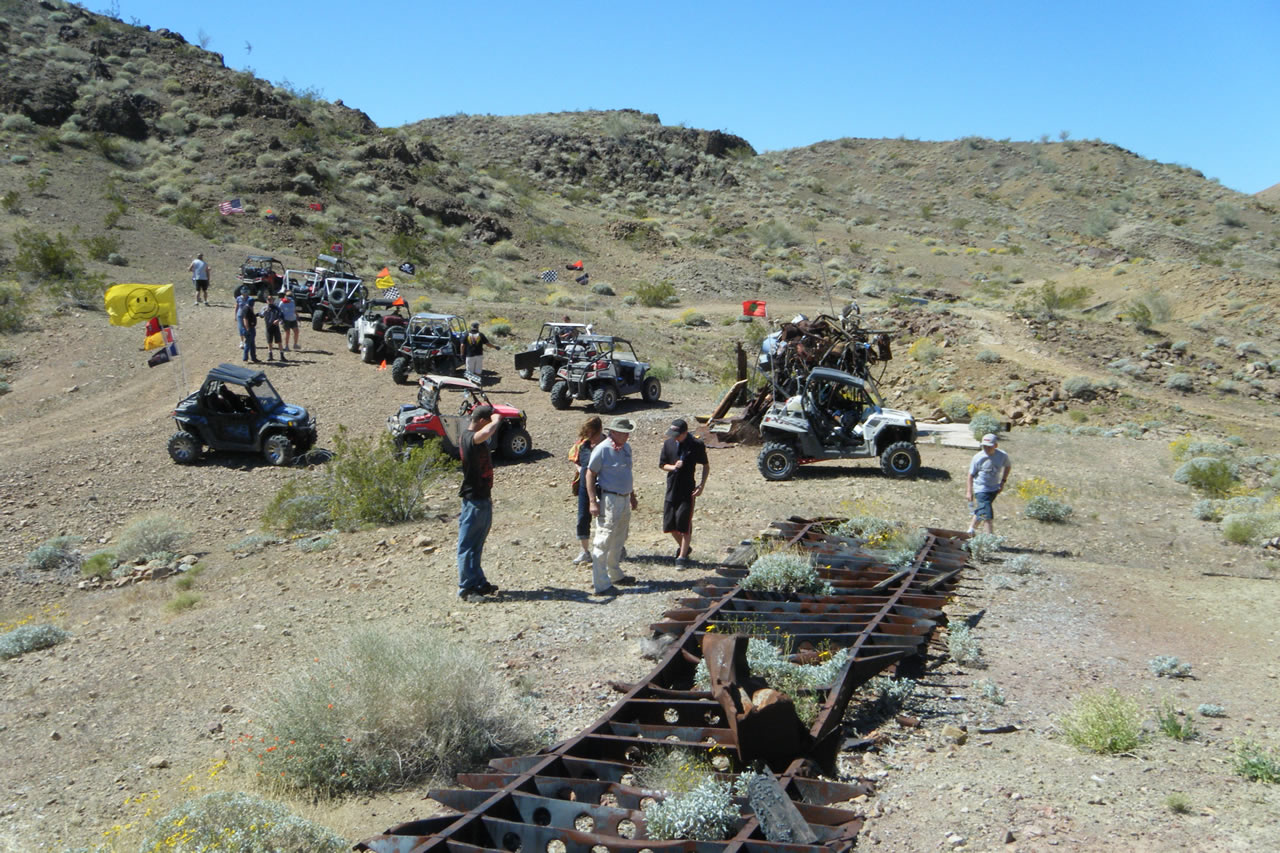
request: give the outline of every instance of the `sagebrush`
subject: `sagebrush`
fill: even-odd
[[[185,523],[164,513],[156,513],[138,519],[130,523],[121,534],[115,545],[115,556],[124,563],[138,559],[173,555],[174,551],[190,538],[190,529]]]
[[[751,565],[748,574],[741,582],[741,588],[747,590],[776,592],[785,594],[796,593],[831,595],[834,588],[819,576],[817,570],[805,556],[795,551],[776,551],[759,556]]]
[[[140,853],[203,853],[207,851],[225,851],[229,853],[280,853],[284,851],[315,853],[342,853],[351,847],[350,843],[327,828],[299,817],[282,804],[241,792],[220,791],[208,794],[183,803],[158,819],[145,836],[139,848]]]
[[[39,625],[23,625],[0,634],[0,659],[10,659],[25,653],[49,648],[62,642],[71,637],[68,632],[51,624],[41,624]]]

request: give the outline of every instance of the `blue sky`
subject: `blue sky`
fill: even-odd
[[[941,140],[973,135],[1020,140],[1048,137],[1100,138],[1154,159],[1191,166],[1233,189],[1252,194],[1280,182],[1280,2],[1270,0],[1073,2],[804,2],[784,3],[652,0],[644,4],[550,0],[543,2],[347,2],[118,0],[121,19],[171,29],[224,55],[228,65],[342,100],[386,127],[451,113],[504,114],[629,107],[658,114],[665,123],[736,132],[760,150],[789,148],[847,136]]]

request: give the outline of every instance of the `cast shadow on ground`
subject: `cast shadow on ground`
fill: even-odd
[[[494,459],[495,467],[505,467],[511,465],[521,465],[534,462],[554,457],[552,453],[544,449],[532,448],[522,457],[518,459],[505,459],[499,454],[494,454]]]
[[[798,468],[794,479],[832,479],[840,477],[869,478],[892,480],[881,471],[877,460],[869,458],[866,464],[856,466],[850,465],[836,465],[829,463],[803,465]],[[943,469],[922,466],[915,477],[919,480],[945,482],[953,480],[951,473]]]
[[[590,589],[590,576],[584,573],[582,588],[570,588],[551,586],[528,590],[502,590],[494,601],[571,601],[589,604],[607,604],[623,596],[657,592],[667,592],[692,588],[693,581],[647,581],[639,578],[635,585],[617,587],[617,595],[595,596]]]

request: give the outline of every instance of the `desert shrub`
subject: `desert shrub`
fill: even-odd
[[[32,119],[25,115],[16,113],[6,115],[0,123],[0,127],[7,131],[22,133],[33,133],[36,129],[35,123]]]
[[[1148,663],[1149,670],[1158,677],[1182,678],[1191,676],[1191,665],[1182,661],[1174,655],[1161,655],[1151,659]]]
[[[591,292],[598,295],[607,296],[611,296],[615,295],[615,290],[608,282],[599,282],[591,285]]]
[[[1192,514],[1196,519],[1204,521],[1220,521],[1223,516],[1223,501],[1209,498],[1205,498],[1196,501],[1192,508]]]
[[[341,646],[320,655],[319,660],[273,687],[260,717],[261,736],[249,746],[260,763],[261,777],[268,786],[323,797],[398,788],[429,776],[449,777],[494,755],[529,748],[534,739],[512,693],[479,652],[450,642],[444,635],[418,629],[398,632],[383,628],[360,630]]]
[[[163,513],[156,513],[138,519],[130,523],[121,534],[115,546],[117,557],[123,562],[130,562],[137,559],[171,554],[190,537],[190,530],[184,522]]]
[[[0,196],[0,208],[2,208],[8,213],[16,215],[21,213],[21,195],[15,190],[9,190]]]
[[[1156,711],[1156,723],[1161,732],[1173,739],[1179,741],[1185,741],[1195,738],[1197,732],[1193,719],[1179,713],[1170,701],[1166,700]]]
[[[332,535],[322,534],[324,535],[313,536],[307,537],[298,541],[296,547],[301,551],[305,553],[314,553],[326,550],[334,544],[336,540]]]
[[[1094,209],[1087,216],[1082,230],[1085,235],[1097,238],[1105,238],[1114,226],[1116,221],[1115,217],[1108,211],[1101,209]]]
[[[283,541],[280,537],[268,534],[261,534],[255,533],[244,537],[237,541],[226,546],[226,550],[232,553],[256,553],[270,546],[279,544]]]
[[[1083,376],[1073,376],[1064,380],[1062,384],[1062,391],[1072,398],[1085,399],[1090,399],[1094,394],[1094,384],[1090,378]]]
[[[67,631],[50,624],[22,625],[0,635],[0,659],[11,659],[27,652],[45,649],[56,645],[71,637]]]
[[[285,533],[326,529],[332,526],[334,520],[330,512],[330,504],[327,496],[319,493],[307,493],[295,482],[289,482],[276,493],[263,512],[261,520],[264,528]]]
[[[985,700],[997,705],[1005,705],[1006,699],[1003,689],[996,682],[986,679],[976,683],[975,686],[980,692],[981,697]]]
[[[1003,430],[1003,425],[995,416],[988,412],[978,412],[971,417],[969,423],[969,431],[976,440],[989,433],[999,435]]]
[[[985,364],[991,364],[1000,362],[1002,358],[999,353],[991,350],[983,350],[976,354],[976,360]]]
[[[678,298],[674,286],[668,281],[664,280],[656,283],[641,282],[634,287],[634,294],[642,306],[649,307],[668,307],[678,302]]]
[[[1053,317],[1060,311],[1071,310],[1081,307],[1093,293],[1091,288],[1081,285],[1058,289],[1056,282],[1048,281],[1042,285],[1029,289],[1020,294],[1014,305],[1014,309],[1025,316],[1038,316]]]
[[[874,697],[874,704],[881,713],[888,714],[893,714],[902,708],[915,692],[918,684],[915,680],[908,678],[896,678],[885,676],[877,676],[870,679],[867,683],[867,688]]]
[[[1005,541],[1005,537],[991,533],[975,533],[967,541],[964,546],[970,553],[973,559],[983,562],[990,562],[1000,550]]]
[[[1229,542],[1240,545],[1251,545],[1280,534],[1280,514],[1272,512],[1235,512],[1224,515],[1220,527],[1223,537]]]
[[[200,593],[184,590],[179,592],[171,599],[165,605],[170,612],[178,613],[193,608],[201,599]]]
[[[82,241],[87,254],[91,259],[99,261],[107,261],[110,255],[118,253],[120,246],[119,238],[113,235],[106,234],[88,238]]]
[[[86,556],[81,566],[82,574],[87,577],[97,577],[103,580],[110,578],[114,570],[119,563],[114,553],[100,550]]]
[[[1211,703],[1202,703],[1197,708],[1197,713],[1202,716],[1210,718],[1218,718],[1226,716],[1226,710],[1223,706]]]
[[[1106,690],[1086,693],[1079,697],[1070,711],[1059,720],[1059,727],[1069,742],[1079,748],[1102,754],[1127,752],[1137,747],[1141,741],[1141,713],[1137,702],[1112,688]]]
[[[81,541],[80,537],[72,536],[57,536],[47,540],[26,555],[26,566],[31,569],[44,570],[53,570],[69,564],[75,563],[79,558],[75,548]]]
[[[833,594],[831,585],[820,578],[816,569],[803,554],[793,551],[780,550],[761,555],[751,564],[748,574],[741,582],[741,588],[748,590],[776,592],[787,594],[800,593],[827,595]]]
[[[973,401],[962,393],[952,393],[942,399],[939,407],[950,420],[959,422],[968,418]]]
[[[509,241],[503,240],[493,244],[491,251],[494,256],[504,260],[522,260],[523,256],[518,247]]]
[[[651,365],[646,375],[655,377],[661,382],[666,383],[672,380],[675,376],[675,369],[668,360],[663,362]]]
[[[1009,558],[1005,562],[1005,568],[1009,571],[1016,575],[1022,575],[1037,574],[1042,572],[1041,565],[1035,558],[1028,554],[1020,554]]]
[[[0,333],[10,334],[22,331],[25,327],[30,303],[30,298],[17,282],[0,282]]]
[[[1225,459],[1209,456],[1191,458],[1177,469],[1172,477],[1176,482],[1188,485],[1210,496],[1225,496],[1237,482],[1234,467]]]
[[[699,327],[709,325],[704,315],[698,312],[694,309],[690,308],[681,313],[676,323],[690,327]]]
[[[961,622],[947,626],[947,642],[948,652],[952,660],[959,665],[978,665],[981,660],[981,649],[978,641],[967,624]]]
[[[919,363],[925,365],[932,365],[942,354],[942,349],[931,338],[919,338],[908,347],[908,356]]]
[[[1063,501],[1043,495],[1032,498],[1024,509],[1024,515],[1029,518],[1040,521],[1055,523],[1065,522],[1073,513],[1073,507]]]
[[[183,201],[173,210],[171,218],[177,224],[192,231],[205,239],[213,239],[217,233],[216,226],[201,206],[189,201]]]
[[[18,270],[36,278],[63,281],[81,276],[84,271],[77,253],[68,238],[62,232],[54,236],[32,228],[22,228],[17,231],[14,237],[17,252],[13,264]]]
[[[241,792],[218,791],[185,802],[158,819],[143,839],[140,849],[144,853],[155,851],[173,851],[177,853],[196,853],[200,851],[225,850],[243,853],[277,853],[281,851],[313,851],[317,853],[342,853],[350,848],[350,843],[323,826],[306,820],[291,812],[285,805]]]
[[[1028,500],[1038,496],[1046,496],[1060,498],[1065,497],[1065,490],[1045,478],[1039,476],[1020,480],[1015,489],[1016,496],[1021,499]]]
[[[1275,750],[1267,750],[1255,742],[1246,739],[1236,742],[1233,746],[1233,769],[1248,780],[1280,785],[1280,753]]]
[[[755,230],[755,235],[759,243],[764,247],[774,249],[794,247],[800,245],[800,239],[787,225],[773,220],[769,220],[757,226]]]
[[[661,800],[646,804],[643,808],[649,838],[659,840],[672,840],[721,841],[729,837],[740,821],[739,809],[734,802],[732,786],[709,776],[690,791],[683,793],[670,793]]]
[[[1215,207],[1215,213],[1219,223],[1228,227],[1242,227],[1246,224],[1239,208],[1227,202],[1219,202]]]
[[[847,650],[839,650],[816,664],[797,664],[788,660],[791,652],[789,642],[784,643],[784,648],[780,648],[768,639],[753,637],[748,640],[747,661],[752,675],[762,678],[770,687],[791,697],[795,705],[797,714],[806,725],[811,725],[816,719],[819,707],[816,697],[808,692],[830,687],[847,661]],[[705,660],[700,660],[695,668],[694,685],[700,689],[706,689],[711,681]],[[732,623],[714,623],[710,630],[734,631],[739,629]]]
[[[1194,390],[1194,383],[1193,379],[1189,374],[1183,373],[1173,373],[1165,380],[1165,386],[1171,390],[1187,393]]]

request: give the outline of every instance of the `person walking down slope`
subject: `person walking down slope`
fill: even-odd
[[[593,587],[596,594],[616,594],[615,584],[635,584],[635,578],[622,572],[619,565],[628,534],[631,512],[639,506],[633,483],[632,448],[627,442],[635,424],[626,417],[613,417],[604,428],[608,438],[598,444],[592,452],[586,477],[590,513],[596,520],[592,552]]]
[[[203,304],[208,305],[208,290],[210,273],[208,264],[204,259],[202,253],[198,253],[188,266],[192,276],[193,284],[195,288],[195,305]]]
[[[463,343],[466,373],[477,384],[482,384],[483,370],[482,364],[483,358],[483,351],[485,346],[500,350],[502,348],[490,342],[486,335],[480,331],[478,322],[473,322],[469,332],[464,336]]]
[[[967,532],[972,534],[980,522],[985,521],[987,532],[994,533],[994,518],[993,501],[1003,489],[1011,470],[1011,462],[1007,453],[998,449],[998,438],[994,433],[988,433],[981,439],[981,449],[971,460],[967,480],[967,498],[975,508]]]
[[[459,492],[462,508],[459,520],[457,551],[458,574],[458,597],[470,601],[498,592],[498,587],[488,581],[481,566],[483,548],[492,523],[492,504],[493,466],[487,442],[500,428],[502,417],[489,405],[482,405],[472,411],[469,423],[462,433],[459,443],[463,477]]]

